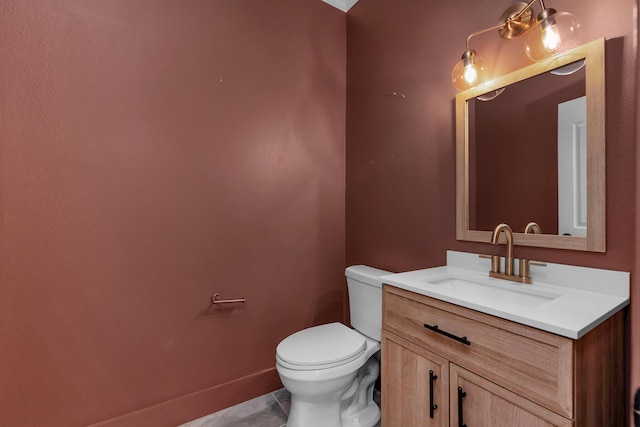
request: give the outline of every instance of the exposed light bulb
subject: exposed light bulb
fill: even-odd
[[[466,51],[462,56],[462,59],[457,63],[452,72],[452,84],[460,91],[465,90],[483,83],[490,79],[490,68],[487,60],[477,55],[475,51],[470,49]]]
[[[528,56],[535,61],[539,61],[561,53],[567,50],[578,46],[579,42],[579,22],[575,16],[566,12],[557,12],[553,9],[544,9],[538,16],[536,25],[531,30],[526,42],[525,50]]]
[[[561,40],[560,35],[555,25],[552,25],[542,31],[542,42],[545,48],[550,51],[555,51],[560,44]]]
[[[470,64],[464,67],[464,78],[466,82],[470,85],[473,85],[476,81],[478,75],[475,64]]]

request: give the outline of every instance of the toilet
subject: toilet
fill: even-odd
[[[287,427],[372,427],[380,420],[380,409],[373,400],[373,389],[380,372],[379,358],[382,308],[382,283],[380,277],[391,272],[361,265],[348,267],[345,272],[348,288],[352,329],[340,323],[330,323],[305,329],[291,335],[280,342],[276,350],[276,367],[282,383],[292,396]]]

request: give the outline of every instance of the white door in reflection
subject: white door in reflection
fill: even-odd
[[[558,104],[558,231],[560,235],[566,235],[586,237],[587,229],[587,153],[586,96]]]

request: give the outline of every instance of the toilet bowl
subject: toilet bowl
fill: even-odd
[[[372,399],[373,387],[379,372],[379,363],[375,355],[380,348],[380,344],[339,323],[332,323],[303,330],[286,338],[278,347],[276,358],[276,367],[283,384],[291,394],[291,404],[287,427],[323,427],[354,426],[370,427],[376,424],[380,417],[380,410]],[[368,364],[368,370],[361,369]]]
[[[276,367],[283,384],[291,394],[291,404],[287,427],[372,427],[380,420],[380,409],[373,400],[373,389],[379,374],[379,360],[381,317],[381,284],[379,277],[390,272],[363,266],[353,266],[346,270],[349,293],[352,329],[338,322],[308,328],[293,334],[281,341],[276,350]]]

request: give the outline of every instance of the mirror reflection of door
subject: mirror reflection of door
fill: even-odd
[[[580,236],[585,237],[587,233],[587,169],[586,162],[587,154],[586,97],[581,97],[558,104],[558,230],[560,235]]]

